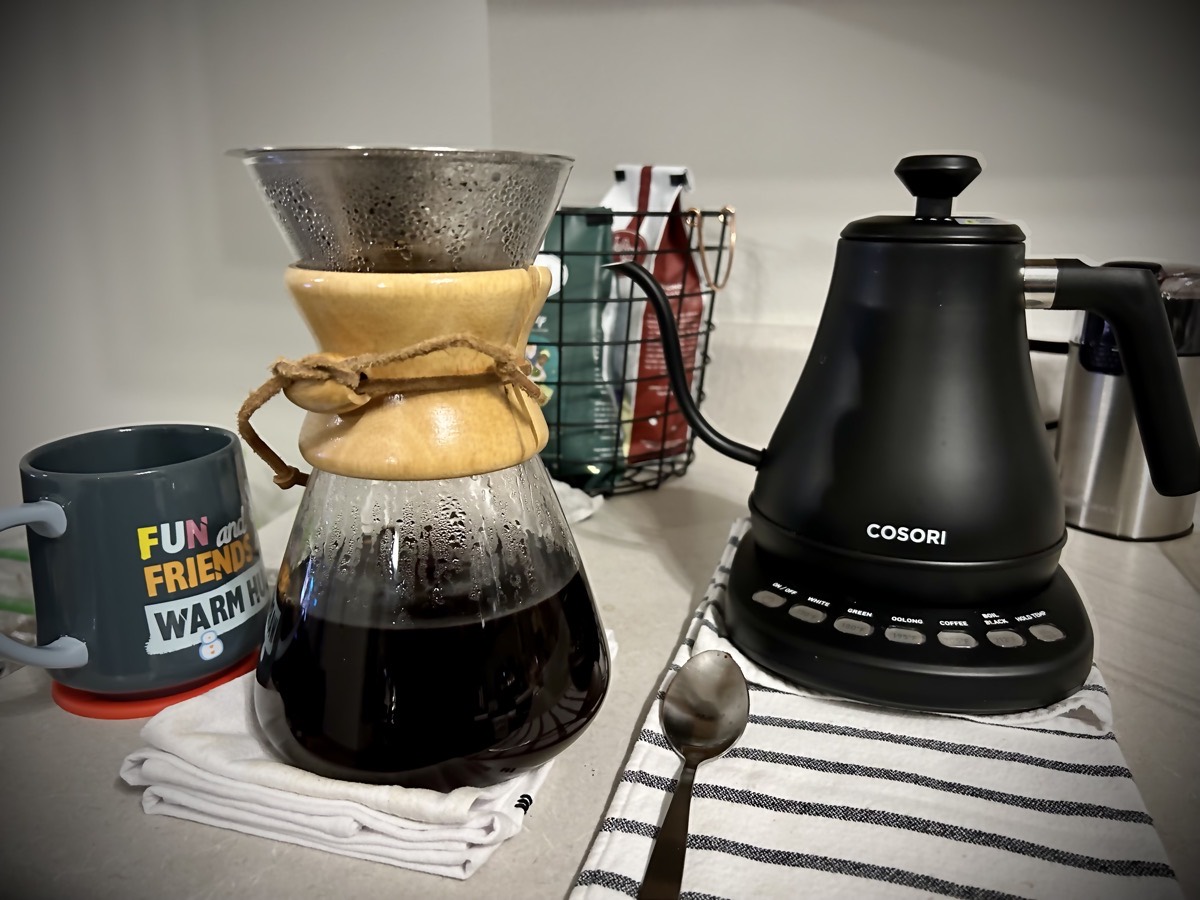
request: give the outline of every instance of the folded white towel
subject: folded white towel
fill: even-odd
[[[501,843],[518,833],[553,762],[486,789],[466,787],[447,792],[340,781],[303,771],[280,760],[262,741],[252,704],[253,673],[159,712],[140,732],[148,746],[127,756],[119,774],[129,785],[146,787],[141,800],[145,813],[171,816],[344,855],[459,879],[466,879],[484,863]],[[612,661],[618,646],[611,631],[606,632]]]
[[[1181,893],[1113,733],[1111,705],[1097,670],[1077,694],[1047,709],[993,717],[950,716],[888,710],[802,690],[763,671],[724,639],[719,606],[733,552],[747,524],[739,521],[702,606],[669,668],[676,671],[692,653],[714,648],[732,653],[751,685],[750,721],[742,738],[724,757],[702,764],[696,775],[682,898],[907,898],[941,896],[969,898],[1179,898]],[[650,710],[572,894],[572,900],[635,896],[681,765],[662,733],[658,700]]]
[[[517,833],[548,772],[551,763],[491,788],[462,788],[446,793],[384,785],[370,785],[334,780],[303,771],[278,760],[260,741],[252,705],[253,673],[160,712],[143,727],[142,736],[149,746],[130,754],[123,762],[120,775],[128,784],[146,787],[141,802],[146,813],[172,816],[345,855],[460,879],[470,876],[502,842]]]

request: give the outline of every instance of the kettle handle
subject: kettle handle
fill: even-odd
[[[1157,491],[1164,496],[1182,496],[1200,491],[1200,449],[1155,273],[1146,268],[1104,266],[1095,268],[1075,259],[1056,259],[1052,263],[1028,261],[1024,273],[1028,307],[1089,311],[1103,317],[1112,328],[1126,373],[1151,479]]]
[[[631,261],[621,261],[603,266],[629,278],[643,291],[658,321],[661,341],[671,389],[685,419],[703,441],[717,451],[738,461],[750,464],[757,469],[762,463],[764,452],[732,440],[719,433],[702,415],[693,399],[688,382],[675,320],[667,296],[651,273],[639,264]]]

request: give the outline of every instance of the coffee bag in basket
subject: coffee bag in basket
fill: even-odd
[[[613,260],[631,259],[647,267],[665,290],[677,321],[684,361],[689,363],[688,384],[692,384],[692,371],[698,364],[698,346],[709,296],[699,274],[701,270],[691,246],[688,218],[681,208],[681,194],[692,188],[686,167],[656,166],[619,166],[615,182],[600,204],[613,210]],[[671,396],[656,318],[646,305],[642,292],[624,276],[613,278],[611,298],[604,308],[605,372],[621,414],[623,451],[629,465],[686,453],[689,427]]]

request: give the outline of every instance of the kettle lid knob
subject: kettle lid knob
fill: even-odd
[[[916,217],[921,218],[947,218],[951,215],[952,199],[960,194],[982,171],[982,166],[976,158],[964,155],[944,154],[907,156],[896,165],[895,173],[911,194],[917,198]]]

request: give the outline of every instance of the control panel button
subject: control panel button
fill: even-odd
[[[1048,623],[1041,623],[1030,626],[1029,630],[1031,635],[1040,641],[1047,642],[1054,642],[1065,638],[1065,633],[1055,626]]]
[[[887,640],[899,643],[913,645],[919,645],[925,643],[926,637],[924,633],[916,629],[904,627],[891,626],[885,629],[884,635]]]
[[[823,622],[827,617],[827,613],[814,607],[801,604],[796,604],[791,607],[788,612],[793,617],[802,621],[814,624]]]
[[[769,608],[776,608],[783,605],[786,601],[784,597],[769,591],[762,590],[754,593],[751,598],[756,602]]]
[[[993,645],[1005,648],[1019,647],[1024,646],[1026,642],[1020,634],[1014,631],[1005,629],[989,630],[986,637]]]
[[[871,635],[875,628],[868,622],[858,619],[843,616],[835,620],[834,624],[834,628],[840,632],[852,635],[865,637]]]
[[[940,631],[937,636],[940,643],[946,647],[957,648],[972,648],[978,646],[978,641],[969,633],[962,631]]]

